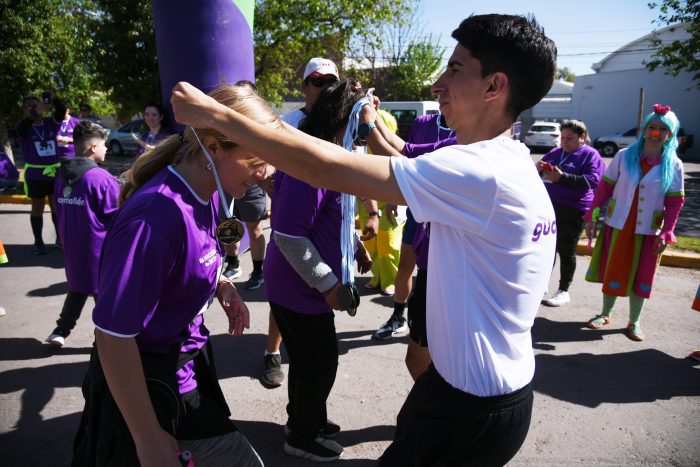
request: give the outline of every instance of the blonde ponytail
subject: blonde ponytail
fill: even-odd
[[[201,150],[189,127],[183,132],[181,140],[180,135],[172,135],[138,158],[130,169],[123,174],[125,181],[120,192],[119,201],[120,205],[164,167],[182,160],[201,156]],[[214,90],[208,94],[222,104],[262,124],[277,129],[282,129],[282,123],[274,112],[269,106],[251,87],[242,85],[225,85]],[[217,131],[209,129],[196,129],[201,141],[208,136],[214,136],[223,148],[230,149],[236,146],[235,142],[231,141]],[[254,156],[245,160],[246,164],[250,167],[257,167],[265,165],[264,161]]]

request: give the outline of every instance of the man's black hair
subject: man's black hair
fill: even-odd
[[[480,62],[482,78],[496,72],[504,72],[509,78],[509,94],[507,109],[515,120],[520,113],[538,103],[546,94],[552,85],[556,68],[557,49],[553,41],[545,36],[543,28],[538,24],[533,16],[529,17],[511,15],[490,14],[486,15],[471,16],[463,21],[451,36],[470,52],[471,56]]]
[[[97,138],[102,140],[106,140],[108,134],[106,130],[100,126],[88,120],[81,120],[76,126],[73,131],[73,138],[76,151],[76,155],[82,156],[85,150],[84,145],[86,141],[93,138]]]

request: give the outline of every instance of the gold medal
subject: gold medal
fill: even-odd
[[[241,240],[244,235],[244,226],[237,218],[230,218],[224,220],[218,224],[216,231],[216,236],[222,243],[227,245],[235,243]]]

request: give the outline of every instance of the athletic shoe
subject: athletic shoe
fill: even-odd
[[[38,255],[37,256],[46,254],[46,251],[45,244],[41,243],[42,244],[34,244],[34,255]]]
[[[229,279],[233,280],[241,277],[243,273],[242,268],[240,268],[240,266],[235,268],[229,265],[228,264],[225,270],[224,269],[223,275]]]
[[[65,339],[71,333],[62,328],[57,327],[53,332],[46,340],[46,342],[60,348],[65,344]]]
[[[264,356],[264,369],[262,379],[263,383],[269,386],[278,387],[284,382],[285,375],[281,367],[281,354],[268,354]]]
[[[404,333],[408,331],[408,326],[404,317],[392,314],[389,320],[380,327],[372,336],[374,339],[381,340],[385,340],[397,335]]]
[[[260,288],[264,284],[264,280],[262,272],[252,272],[249,278],[246,282],[243,287],[246,290],[254,290]]]
[[[313,441],[296,443],[292,442],[288,439],[284,445],[284,450],[287,454],[316,462],[331,462],[339,459],[343,451],[343,447],[334,441],[324,439],[319,437]]]
[[[391,285],[382,290],[382,294],[387,296],[391,296],[394,295],[395,291],[395,286],[393,285]]]
[[[336,438],[339,434],[341,430],[340,426],[333,422],[329,420],[321,427],[318,433],[318,437],[326,439],[332,439]],[[291,430],[287,424],[284,427],[284,434],[289,437]]]
[[[561,290],[557,290],[554,296],[548,299],[542,301],[542,305],[543,304],[550,307],[558,307],[570,303],[570,296],[568,292]]]

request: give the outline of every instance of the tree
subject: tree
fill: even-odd
[[[660,6],[660,17],[653,22],[661,26],[687,22],[686,28],[691,37],[685,41],[675,40],[665,45],[659,37],[653,37],[650,41],[657,51],[652,55],[652,60],[645,64],[648,69],[652,71],[659,67],[664,67],[666,75],[677,76],[683,71],[691,72],[697,88],[700,88],[700,0],[663,0],[659,2],[652,2],[647,5],[652,9]]]
[[[562,68],[557,68],[557,70],[555,74],[555,79],[564,81],[569,82],[574,82],[576,77],[574,73],[568,67],[564,67]]]
[[[0,95],[0,143],[7,148],[7,126],[21,119],[22,97],[28,95],[39,95],[43,89],[54,89],[59,97],[75,107],[75,102],[93,92],[93,64],[90,37],[87,20],[94,5],[91,0],[0,0],[0,81],[2,88]]]
[[[354,44],[367,43],[376,43],[384,25],[399,21],[410,3],[406,0],[375,0],[369,9],[365,3],[351,0],[256,0],[254,24],[255,62],[256,83],[260,94],[272,102],[280,103],[286,95],[299,95],[299,82],[305,65],[311,57],[320,56],[332,59],[341,67],[345,57],[350,56]]]
[[[152,2],[141,0],[95,0],[99,13],[92,17],[91,27],[94,32],[94,47],[97,79],[101,88],[108,92],[110,98],[116,105],[118,119],[123,120],[142,111],[145,103],[160,100],[159,73],[156,48],[155,29],[152,13]]]

